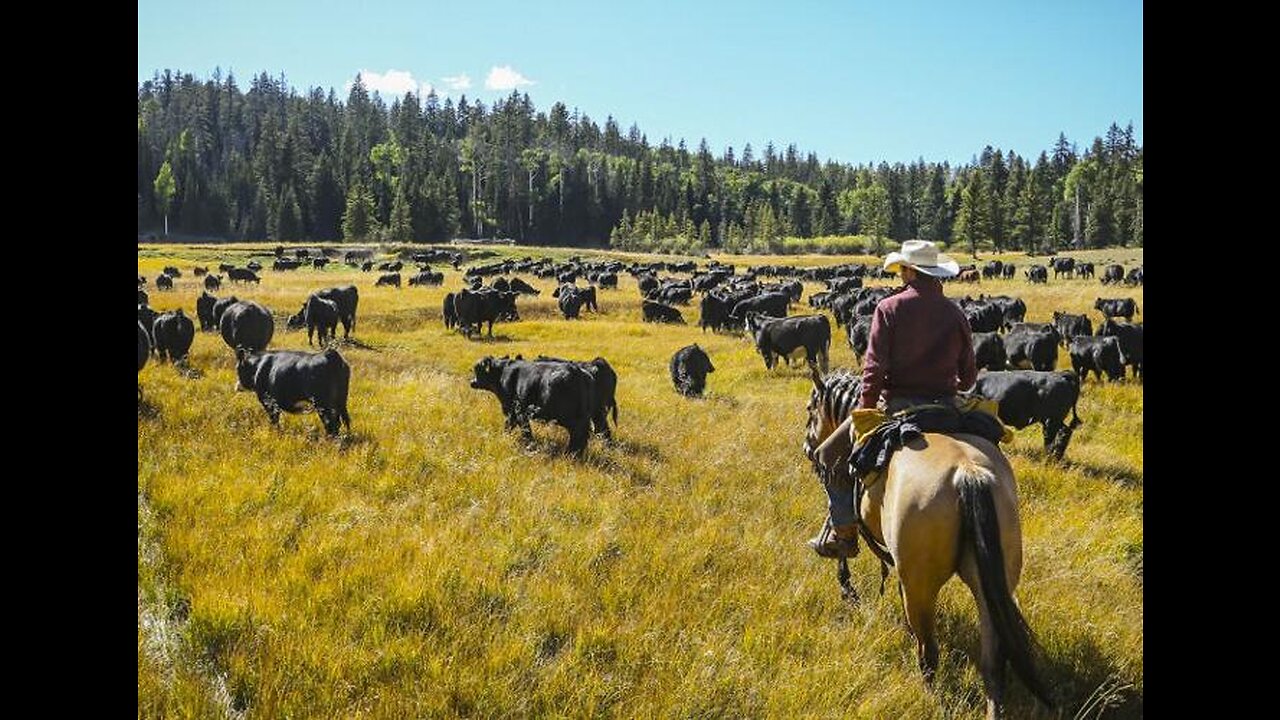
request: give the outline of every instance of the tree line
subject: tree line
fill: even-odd
[[[1082,154],[1064,135],[1034,159],[987,146],[967,164],[915,162],[856,166],[819,160],[813,152],[802,155],[795,145],[711,152],[704,138],[694,151],[664,139],[654,147],[634,123],[624,132],[611,115],[602,124],[558,101],[546,111],[537,111],[527,94],[515,92],[486,106],[482,101],[407,94],[387,103],[356,79],[343,102],[332,89],[296,93],[283,79],[260,73],[243,92],[231,74],[206,78],[165,70],[138,85],[138,233],[163,232],[226,240],[438,242],[454,238],[511,238],[522,244],[612,247],[635,250],[769,252],[823,244],[847,249],[851,235],[875,244],[917,238],[997,250],[1142,245],[1142,148],[1135,143],[1132,126],[1113,125]]]

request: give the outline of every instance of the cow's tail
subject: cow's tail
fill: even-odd
[[[1032,654],[1036,641],[1008,586],[998,517],[992,493],[994,478],[990,470],[970,463],[964,463],[957,469],[956,478],[961,526],[961,547],[971,550],[976,562],[982,598],[998,639],[999,647],[1027,688],[1048,707],[1054,707],[1049,694],[1033,663]]]

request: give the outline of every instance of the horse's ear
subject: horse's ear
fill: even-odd
[[[810,367],[811,372],[810,375],[816,390],[821,391],[823,388],[823,380],[820,371],[815,367]]]

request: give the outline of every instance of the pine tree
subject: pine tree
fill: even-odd
[[[358,182],[353,184],[348,194],[342,222],[343,238],[348,241],[355,241],[368,239],[376,228],[373,199],[363,183]]]
[[[296,194],[291,186],[287,186],[281,195],[276,214],[275,232],[270,239],[281,241],[295,241],[304,239],[301,214]]]
[[[960,208],[957,216],[955,235],[957,241],[967,243],[972,256],[977,257],[977,244],[990,238],[990,204],[985,174],[980,168],[972,173],[968,184],[963,192]]]

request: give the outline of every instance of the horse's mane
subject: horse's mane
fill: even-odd
[[[826,417],[831,418],[836,426],[849,416],[856,405],[860,390],[860,373],[846,368],[838,368],[824,377],[821,382],[821,386],[812,388],[809,403],[809,416],[807,421],[805,449],[809,454],[826,439],[817,437],[821,418]]]

